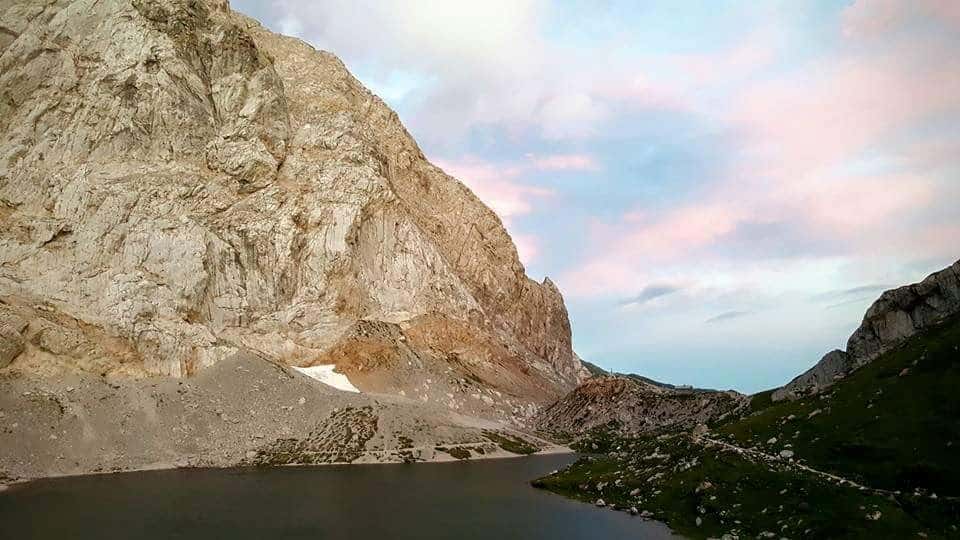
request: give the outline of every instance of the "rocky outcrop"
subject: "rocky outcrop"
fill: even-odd
[[[835,350],[824,356],[815,366],[772,394],[774,401],[794,398],[821,390],[852,371],[869,363],[882,354],[896,347],[919,332],[936,325],[960,313],[960,260],[945,269],[932,274],[920,282],[884,292],[868,309],[861,325],[849,338],[846,351]]]
[[[599,375],[586,380],[570,393],[547,408],[536,419],[536,428],[550,433],[572,435],[579,435],[598,427],[610,427],[623,434],[637,434],[651,432],[666,428],[685,429],[717,420],[744,407],[748,402],[747,397],[732,391],[724,392],[705,390],[670,388],[625,376],[609,376]]]
[[[884,292],[881,296],[868,310],[861,325],[848,340],[847,351],[855,367],[864,365],[918,332],[942,322],[949,317],[960,313],[960,260],[945,269],[932,274],[921,282]]]
[[[497,390],[495,412],[505,418],[557,397],[580,381],[582,369],[571,348],[569,323],[560,292],[548,279],[541,284],[528,279],[500,219],[459,182],[428,162],[391,109],[354,79],[338,59],[295,39],[276,35],[230,9],[225,0],[56,0],[41,3],[15,0],[0,6],[0,289],[3,311],[25,322],[19,330],[5,323],[0,332],[0,362],[21,373],[40,373],[53,361],[102,375],[189,377],[239,352],[250,351],[277,363],[304,366],[331,361],[364,374],[356,385],[365,391],[413,391],[421,382],[407,372],[423,365],[444,375],[450,408],[476,392]],[[359,358],[348,349],[359,340],[390,353]]]
[[[850,370],[852,364],[849,355],[844,351],[837,349],[826,354],[815,366],[794,379],[785,387],[775,390],[772,395],[773,401],[780,401],[794,394],[801,393],[807,389],[824,388],[832,384]]]

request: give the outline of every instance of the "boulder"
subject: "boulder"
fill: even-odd
[[[6,367],[18,356],[23,352],[25,345],[24,340],[20,333],[11,326],[0,324],[0,368]]]

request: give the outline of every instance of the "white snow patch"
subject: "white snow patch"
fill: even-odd
[[[361,391],[353,385],[345,375],[334,372],[335,365],[331,364],[329,365],[320,365],[309,367],[294,367],[294,369],[324,384],[343,391],[358,393]]]

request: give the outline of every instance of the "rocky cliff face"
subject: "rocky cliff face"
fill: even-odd
[[[334,362],[364,391],[402,392],[458,410],[485,407],[504,417],[526,415],[531,405],[553,399],[580,381],[581,367],[571,350],[569,322],[559,290],[547,279],[541,284],[528,279],[501,221],[462,184],[429,163],[392,111],[353,78],[338,59],[295,39],[272,34],[252,20],[232,12],[224,0],[55,0],[44,2],[8,0],[0,4],[0,332],[0,362],[8,371],[37,374],[66,367],[104,375],[187,377],[245,350],[275,362],[298,366]],[[435,374],[433,386],[424,382],[414,371]]]
[[[567,395],[543,411],[536,419],[537,427],[546,432],[573,435],[583,434],[594,428],[608,426],[621,433],[634,434],[653,432],[665,428],[682,429],[714,421],[745,406],[748,402],[747,396],[732,392],[673,388],[630,377],[601,375],[588,379]]]
[[[960,260],[945,269],[930,275],[921,282],[886,291],[868,309],[861,325],[849,338],[846,351],[834,350],[827,354],[812,368],[773,393],[772,397],[776,401],[795,398],[802,395],[816,392],[901,344],[908,338],[927,328],[937,325],[953,315],[960,313]]]

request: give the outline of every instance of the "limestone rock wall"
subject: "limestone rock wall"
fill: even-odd
[[[468,343],[421,336],[412,354],[434,365],[456,351],[481,372],[484,364],[508,366],[512,394],[543,401],[577,384],[582,370],[571,349],[569,322],[561,294],[551,282],[538,283],[528,279],[500,219],[459,182],[428,162],[393,111],[355,80],[339,60],[296,39],[275,35],[218,0],[5,0],[0,5],[0,295],[11,317],[27,320],[23,328],[6,322],[0,329],[0,361],[32,370],[51,357],[106,374],[116,372],[187,376],[245,349],[282,363],[306,366],[321,360],[362,321],[382,321],[414,334],[425,317],[434,322],[428,328],[475,327]],[[60,355],[40,347],[37,327],[47,324],[58,334],[73,332],[88,346]],[[480,382],[496,387],[499,377],[493,372]]]

